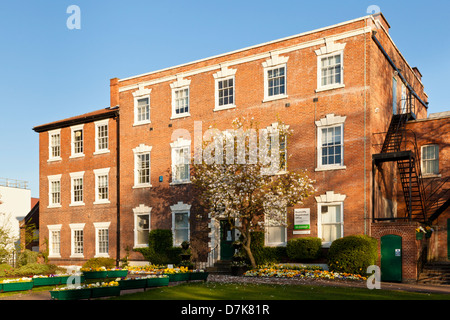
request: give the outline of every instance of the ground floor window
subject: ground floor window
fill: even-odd
[[[107,223],[94,223],[94,225],[96,232],[95,241],[96,239],[96,257],[109,257],[109,228],[110,222],[105,222]]]
[[[324,246],[329,246],[335,240],[343,237],[343,208],[342,203],[337,203],[333,204],[319,204],[318,218],[319,224],[319,236],[322,240]]]
[[[71,224],[69,225],[71,230],[71,256],[72,258],[81,257],[79,258],[84,257],[84,223],[80,224]]]
[[[140,206],[133,209],[134,217],[134,247],[148,247],[150,227],[151,223],[151,210],[153,209],[142,204]]]

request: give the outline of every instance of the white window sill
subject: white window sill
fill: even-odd
[[[330,90],[339,89],[339,88],[343,88],[346,86],[343,84],[335,84],[333,85],[326,86],[322,87],[320,87],[314,91],[316,92],[316,93]]]
[[[345,166],[331,166],[329,167],[320,167],[315,169],[316,172],[326,171],[343,170],[347,169],[347,167]]]
[[[440,174],[422,174],[422,179],[433,178],[440,178],[443,176]]]
[[[74,154],[76,155],[72,155],[68,158],[72,159],[75,158],[80,158],[86,156],[83,154]]]
[[[48,258],[61,258],[61,255],[58,255],[54,254],[52,255],[48,255]]]
[[[69,257],[72,258],[84,258],[84,254],[73,254]]]
[[[101,253],[103,254],[98,254],[94,255],[94,258],[109,258],[110,256],[110,255],[106,253]]]
[[[288,98],[288,95],[282,94],[284,95],[279,95],[267,97],[266,96],[262,102],[268,102],[277,100],[284,99]]]
[[[83,206],[86,204],[83,202],[80,202],[76,203],[72,203],[68,205],[71,207],[79,206]]]
[[[192,116],[189,114],[191,113],[182,113],[184,114],[175,115],[171,115],[173,116],[169,119],[171,120],[183,118]]]
[[[132,187],[133,189],[148,188],[152,187],[152,185],[150,184],[144,184],[140,185],[135,185]]]
[[[237,106],[233,104],[233,105],[218,106],[217,105],[213,111],[215,112],[220,111],[232,109],[235,109],[236,107]]]
[[[171,185],[180,185],[189,184],[193,183],[189,180],[190,181],[174,181],[168,184]]]
[[[108,149],[106,150],[102,150],[96,151],[92,154],[97,155],[110,153],[110,150]]]
[[[47,160],[48,163],[53,162],[60,161],[63,159],[60,157],[54,157],[56,158],[51,158]]]
[[[269,247],[286,247],[287,243],[285,242],[281,242],[279,243],[267,243],[266,246]]]
[[[142,248],[146,248],[150,246],[147,244],[135,244],[133,248],[133,249]]]
[[[53,204],[48,206],[46,207],[48,208],[61,208],[61,204]]]
[[[110,201],[108,200],[98,200],[93,202],[94,205],[101,204],[110,204]]]
[[[146,121],[136,122],[133,124],[133,127],[144,125],[151,124],[151,121],[149,120]]]

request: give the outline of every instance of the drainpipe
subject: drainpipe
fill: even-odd
[[[116,117],[116,175],[116,207],[117,211],[116,222],[116,266],[119,267],[120,261],[120,228],[121,230],[120,223],[120,110],[117,110]]]

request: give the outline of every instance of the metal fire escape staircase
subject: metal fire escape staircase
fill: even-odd
[[[449,207],[448,190],[443,189],[449,179],[441,181],[428,197],[427,197],[422,177],[420,155],[416,139],[415,133],[406,129],[406,123],[415,117],[411,103],[414,100],[410,97],[404,110],[405,113],[395,114],[393,116],[382,147],[381,153],[373,155],[374,164],[378,165],[385,162],[396,162],[401,183],[402,190],[406,206],[406,214],[394,218],[397,220],[410,220],[418,221],[425,224],[431,224],[442,213]]]

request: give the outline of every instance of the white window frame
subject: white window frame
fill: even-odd
[[[190,168],[191,146],[191,140],[187,140],[182,138],[178,138],[177,140],[170,144],[171,145],[172,171],[172,180],[171,184],[183,184],[191,182],[190,177]],[[179,159],[178,155],[180,149],[186,150],[188,157],[184,159],[188,162],[189,167],[188,172],[188,178],[181,180],[177,178],[177,167],[179,166],[186,165],[186,163],[182,164],[179,163]]]
[[[151,228],[151,212],[152,208],[141,204],[139,207],[133,208],[134,218],[134,248],[138,248],[147,247],[149,246],[148,242],[144,244],[138,243],[138,231],[140,231],[140,229],[138,229],[138,216],[147,215],[148,215],[149,227],[148,231],[150,234]]]
[[[346,43],[338,43],[334,42],[334,38],[330,37],[324,39],[325,45],[317,50],[315,50],[317,57],[317,87],[316,92],[319,92],[327,90],[331,90],[345,87],[344,76],[344,50],[346,46]],[[331,56],[335,56],[336,55],[341,55],[341,82],[330,85],[322,86],[322,69],[321,62],[323,58],[327,58]]]
[[[152,187],[151,182],[151,152],[152,148],[153,147],[142,144],[139,145],[139,146],[133,149],[134,157],[134,184],[133,188],[141,188]],[[139,165],[138,160],[140,155],[144,155],[146,154],[150,155],[149,156],[149,179],[148,183],[140,183],[139,180]]]
[[[141,125],[150,124],[151,122],[151,100],[150,96],[152,89],[145,89],[143,85],[139,83],[139,88],[137,91],[133,92],[134,102],[134,122],[133,126],[137,126]],[[148,110],[149,118],[144,120],[138,120],[138,101],[144,99],[148,99]]]
[[[437,144],[427,144],[429,145],[425,145],[421,146],[421,168],[422,176],[426,178],[429,177],[437,177],[441,176],[439,172],[440,172],[439,165],[439,145]],[[437,150],[436,158],[432,159],[424,159],[424,149],[431,146],[433,146],[438,149]],[[424,160],[425,161],[436,161],[437,163],[437,167],[438,171],[436,174],[435,172],[431,173],[425,172]]]
[[[71,128],[71,154],[70,158],[84,157],[85,145],[85,139],[84,128],[84,124],[79,125],[73,126]],[[75,147],[75,132],[77,132],[78,131],[82,131],[82,152],[76,152]]]
[[[110,203],[110,198],[109,200],[110,192],[110,181],[109,176],[110,168],[104,168],[102,169],[94,169],[95,181],[95,199],[94,204],[105,204]],[[106,176],[107,182],[107,189],[108,195],[107,199],[100,199],[99,194],[99,178]]]
[[[322,226],[321,214],[322,206],[340,206],[340,222],[339,222],[341,230],[341,237],[345,237],[344,230],[344,202],[346,198],[346,195],[333,193],[335,191],[328,191],[324,194],[315,197],[317,204],[317,219],[318,237],[322,239]],[[322,240],[322,247],[326,248],[330,247],[332,242],[325,242]]]
[[[187,240],[185,241],[190,241],[190,211],[191,205],[186,204],[182,202],[178,202],[176,205],[170,206],[170,207],[172,214],[172,226],[173,242],[173,246],[180,246],[182,242],[176,242],[175,231],[179,229],[175,229],[175,218],[176,214],[182,214],[186,213],[187,215],[188,225],[186,229],[187,229]]]
[[[109,119],[105,119],[105,120],[98,121],[94,123],[95,125],[95,150],[94,155],[108,153],[110,152],[109,147],[109,140],[110,142],[109,135]],[[99,127],[104,127],[102,126],[106,126],[107,130],[107,137],[106,135],[107,143],[107,147],[105,148],[100,149],[99,146]]]
[[[84,186],[85,185],[84,180],[84,171],[80,172],[69,173],[71,180],[71,202],[69,206],[84,206],[85,204],[84,202],[85,198],[85,194],[86,194]],[[83,200],[81,201],[75,201],[74,184],[74,180],[76,180],[77,179],[82,179],[82,196]]]
[[[343,50],[340,51],[318,56],[317,59],[317,88],[316,92],[341,88],[345,87],[344,82],[344,57]],[[329,58],[329,57],[333,57],[336,56],[340,56],[340,82],[338,83],[329,84],[325,85],[322,85],[322,59]]]
[[[236,108],[236,84],[235,75],[237,70],[235,69],[230,69],[226,66],[222,66],[220,71],[214,74],[213,76],[215,80],[215,106],[214,111],[218,111]],[[229,103],[225,105],[219,105],[219,83],[226,80],[230,80],[231,78],[233,81],[233,103]]]
[[[264,97],[263,102],[266,102],[280,99],[284,99],[288,97],[288,93],[287,88],[288,81],[287,72],[288,74],[287,63],[289,57],[285,56],[280,56],[275,53],[271,53],[271,58],[262,63],[263,67],[264,77]],[[277,69],[280,68],[284,68],[284,93],[270,96],[268,92],[269,86],[268,72],[271,70]]]
[[[346,166],[344,164],[345,148],[344,141],[345,133],[344,135],[345,123],[346,117],[338,116],[329,113],[326,117],[316,122],[317,132],[317,166],[315,171],[338,170],[346,169]],[[337,126],[341,126],[341,164],[322,165],[322,129],[325,129],[337,127]]]
[[[49,253],[48,257],[51,258],[61,258],[61,233],[62,225],[60,224],[56,224],[58,225],[47,225],[47,227],[49,231]],[[59,232],[59,248],[58,253],[55,253],[54,250],[55,249],[54,246],[55,245],[53,241],[53,232]]]
[[[48,197],[49,201],[48,204],[48,208],[57,208],[61,207],[61,174],[57,175],[47,176],[49,185],[48,192]],[[53,197],[52,186],[53,182],[59,182],[59,201],[58,203],[54,203],[53,201]]]
[[[84,258],[84,250],[85,238],[84,229],[85,223],[75,223],[73,224],[69,224],[69,226],[71,230],[71,254],[70,258]],[[82,253],[75,253],[75,242],[74,244],[75,236],[75,232],[77,232],[78,231],[82,231],[83,235],[82,248]]]
[[[62,159],[61,156],[61,129],[57,129],[55,130],[49,131],[48,133],[49,147],[48,145],[49,151],[49,155],[48,162],[56,161],[60,161]],[[58,146],[54,146],[59,148],[59,156],[54,156],[53,153],[53,149],[54,145],[52,144],[53,140],[52,137],[54,136],[59,136],[59,144]]]
[[[190,91],[190,86],[191,80],[184,79],[180,76],[178,74],[177,78],[177,82],[176,80],[175,82],[170,84],[170,86],[172,90],[172,115],[170,119],[177,119],[187,117],[191,116],[190,115],[191,110]],[[188,106],[188,112],[185,112],[180,114],[176,114],[176,92],[183,90],[187,90]]]
[[[94,224],[95,232],[95,258],[100,257],[109,257],[109,247],[110,249],[109,240],[110,240],[109,233],[110,222],[95,222],[97,223],[92,223]],[[107,230],[108,234],[108,245],[107,243],[108,251],[105,253],[100,253],[99,233],[100,230]]]
[[[265,245],[269,247],[282,247],[286,246],[287,242],[287,225],[285,224],[276,224],[269,221],[265,215]],[[283,242],[269,242],[269,228],[271,227],[283,227],[284,229],[284,237],[285,241]],[[285,217],[285,218],[287,222],[287,212],[284,213]]]

